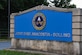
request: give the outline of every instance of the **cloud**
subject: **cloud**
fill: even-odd
[[[82,0],[72,0],[71,3],[71,4],[75,4],[77,8],[82,8]]]

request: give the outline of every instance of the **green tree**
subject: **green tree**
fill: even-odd
[[[7,19],[8,21],[7,16],[7,0],[0,0],[0,37],[4,37],[3,38],[7,36],[7,35],[4,34],[7,34],[8,24]],[[2,35],[3,33],[4,35]]]
[[[47,0],[11,0],[11,13],[14,12],[22,11],[36,6],[44,4],[44,5],[48,5],[48,4]]]
[[[6,24],[7,18],[7,0],[0,0],[0,29],[3,28],[7,28],[7,22]]]
[[[49,1],[53,3],[55,7],[66,8],[76,8],[76,5],[72,4],[70,4],[71,0],[52,0],[54,1]]]
[[[6,6],[7,8],[7,0],[0,0],[0,10],[5,8]]]
[[[3,9],[2,5],[0,3],[0,9]]]

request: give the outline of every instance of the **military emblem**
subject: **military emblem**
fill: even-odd
[[[43,13],[37,13],[34,17],[32,21],[33,25],[33,27],[37,30],[41,30],[45,27],[46,23],[46,18]]]

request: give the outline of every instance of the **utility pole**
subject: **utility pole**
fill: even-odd
[[[10,0],[7,0],[8,6],[8,39],[10,36]]]

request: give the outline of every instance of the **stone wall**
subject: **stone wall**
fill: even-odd
[[[73,55],[81,55],[82,53],[81,54],[82,48],[82,9],[78,9],[74,8],[75,9],[70,9],[56,8],[52,8],[44,6],[39,6],[35,7],[35,8],[24,11],[25,12],[15,13],[11,14],[10,19],[11,17],[10,22],[10,36],[12,40],[11,41],[11,46],[12,48],[27,49],[32,49],[36,50],[45,51],[56,53],[64,54]],[[72,11],[73,14],[72,19],[72,34],[73,42],[63,42],[53,41],[39,40],[33,40],[19,39],[15,39],[14,36],[14,17],[15,15],[19,15],[23,13],[28,12],[34,9],[38,10],[37,9],[37,8],[53,10],[61,11],[65,12],[70,11]]]
[[[73,48],[74,50],[74,44],[72,43],[59,42],[53,41],[39,40],[28,40],[20,39],[18,40],[13,38],[12,41],[12,48],[17,48],[22,49],[20,48],[25,49],[31,49],[35,50],[46,51],[54,53],[63,54],[69,54],[73,55],[74,51]]]
[[[74,10],[73,11],[73,25],[72,26],[73,30],[72,34],[73,32],[73,36],[74,48],[74,54],[76,54],[79,55],[77,54],[81,55],[82,54],[81,49],[82,51],[82,46],[81,48],[82,44],[81,46],[82,40],[82,9],[76,9]]]

